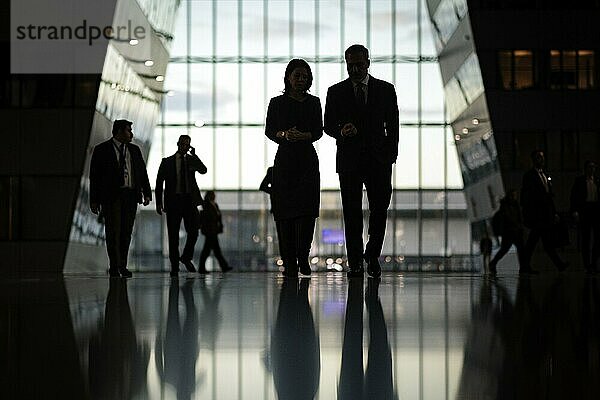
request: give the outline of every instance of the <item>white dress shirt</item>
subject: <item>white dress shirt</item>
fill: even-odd
[[[124,147],[125,155],[125,164],[124,183],[123,188],[133,188],[132,170],[131,161],[131,155],[126,143]],[[116,158],[118,163],[120,159],[120,150],[122,143],[117,140],[113,137],[113,147],[115,151]]]

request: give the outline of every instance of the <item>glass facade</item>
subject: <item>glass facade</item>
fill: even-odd
[[[248,246],[260,248],[269,257],[278,255],[272,219],[268,212],[268,198],[257,190],[267,168],[273,161],[277,145],[264,137],[264,119],[269,99],[282,93],[285,66],[291,58],[305,58],[311,66],[314,77],[311,93],[319,97],[324,107],[327,88],[347,77],[343,56],[344,49],[355,43],[365,44],[370,50],[372,75],[396,84],[401,124],[398,163],[394,167],[393,184],[397,194],[393,197],[384,252],[395,260],[403,256],[465,254],[469,253],[469,243],[459,244],[453,249],[448,248],[448,229],[455,222],[461,237],[468,237],[468,222],[460,223],[466,207],[449,212],[446,198],[461,195],[462,183],[456,149],[445,120],[444,91],[435,55],[435,47],[425,4],[423,0],[389,1],[277,1],[255,0],[225,1],[182,1],[174,31],[171,58],[165,81],[169,94],[162,108],[161,122],[156,130],[149,160],[149,176],[155,176],[162,157],[175,153],[178,135],[187,133],[209,172],[196,177],[201,190],[214,189],[227,219],[221,247],[240,250]],[[338,180],[335,170],[335,141],[327,135],[314,144],[319,156],[321,176],[322,208],[315,235],[314,254],[334,257],[344,254],[344,247],[323,241],[323,233],[343,229]],[[431,244],[425,242],[425,231],[430,219],[443,228],[432,230]],[[428,192],[434,193],[437,203],[424,200]],[[415,204],[403,203],[405,196],[414,198]]]
[[[136,14],[133,10],[141,11],[152,27],[153,35],[149,40],[155,39],[156,46],[152,46],[152,52],[148,57],[152,64],[139,59],[133,44],[123,47],[121,43],[113,42],[108,44],[101,76],[97,85],[95,103],[89,103],[88,107],[93,110],[89,115],[93,117],[87,133],[84,156],[78,194],[75,203],[63,271],[68,273],[105,268],[104,247],[105,235],[103,218],[91,213],[89,207],[89,170],[91,156],[94,146],[108,139],[111,135],[112,122],[117,119],[126,119],[133,122],[134,143],[139,146],[146,161],[151,147],[154,131],[161,109],[161,102],[164,92],[161,81],[157,77],[164,77],[166,65],[168,61],[168,46],[172,38],[170,30],[174,22],[179,0],[160,1],[142,0],[129,2],[126,13]],[[148,228],[141,223],[142,232]],[[135,226],[135,230],[139,231],[140,227]],[[134,260],[132,267],[137,266]]]

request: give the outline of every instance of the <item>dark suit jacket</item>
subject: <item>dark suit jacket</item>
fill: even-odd
[[[156,199],[157,204],[164,205],[164,209],[168,212],[170,206],[173,204],[176,193],[177,178],[176,161],[176,154],[162,160],[158,171],[155,189]],[[195,171],[205,175],[207,168],[197,156],[188,154],[186,163],[187,169],[187,174],[189,187],[193,203],[196,206],[202,204],[202,198],[195,177]],[[164,204],[163,201],[163,181],[164,183]]]
[[[548,183],[550,191],[546,192],[544,185],[536,169],[532,168],[525,173],[523,177],[520,197],[524,223],[529,228],[541,228],[553,226],[556,213],[553,197],[554,197],[550,180]]]
[[[576,212],[581,213],[584,209],[586,203],[587,193],[587,180],[585,175],[575,177],[574,183],[572,187],[570,199],[570,208],[571,212]],[[600,181],[597,177],[593,177],[596,185],[597,191],[600,187]],[[597,193],[598,198],[600,199],[600,193]]]
[[[353,85],[349,78],[329,88],[327,95],[324,119],[324,129],[325,133],[336,139],[337,148],[336,165],[336,172],[352,171],[360,168],[360,164],[357,162],[365,151],[376,160],[382,163],[391,165],[396,161],[398,153],[399,129],[399,122],[396,92],[392,84],[369,76],[367,102],[366,106],[362,107],[356,104]],[[348,122],[353,123],[359,133],[353,137],[342,137],[340,132],[342,127]]]
[[[90,204],[105,204],[115,199],[118,195],[121,184],[121,172],[112,139],[99,144],[95,147],[92,155],[90,169]],[[142,203],[144,197],[151,198],[152,194],[146,169],[146,165],[139,147],[130,143],[126,145],[130,154],[132,171],[130,171],[134,186],[134,189],[138,195],[138,202]]]
[[[217,204],[205,200],[203,203],[203,209],[201,212],[201,233],[206,236],[216,236],[223,232],[223,227],[221,213],[219,208]]]

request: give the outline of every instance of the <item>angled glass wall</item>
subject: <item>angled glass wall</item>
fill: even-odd
[[[347,78],[342,52],[351,44],[360,43],[370,48],[371,62],[370,74],[394,83],[398,94],[401,124],[399,154],[393,177],[395,191],[390,208],[384,254],[386,263],[402,269],[422,268],[410,260],[428,256],[441,258],[470,253],[470,232],[462,190],[463,184],[451,130],[446,124],[443,87],[426,6],[423,0],[355,1],[269,1],[265,0],[227,1],[182,1],[174,28],[170,62],[165,81],[168,92],[149,158],[149,172],[152,181],[162,157],[174,154],[179,134],[189,134],[200,157],[208,167],[208,174],[196,176],[201,190],[215,189],[225,218],[225,233],[220,237],[225,252],[249,269],[276,264],[278,253],[277,241],[267,196],[257,190],[267,168],[273,161],[277,146],[264,136],[264,120],[269,99],[282,93],[285,66],[291,58],[305,58],[311,66],[315,78],[310,92],[319,97],[324,107],[327,87]],[[335,172],[335,140],[325,136],[315,143],[320,161],[322,197],[313,250],[315,264],[331,268],[344,263],[345,249],[337,234],[343,230],[338,178]],[[149,227],[138,241],[136,252],[157,252],[156,240],[143,240],[144,235],[152,235]],[[157,226],[161,222],[148,211],[147,226]],[[424,268],[440,268],[436,263]]]

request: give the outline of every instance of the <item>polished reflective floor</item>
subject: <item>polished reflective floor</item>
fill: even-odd
[[[549,273],[525,278],[511,275],[490,279],[479,275],[386,273],[379,282],[369,279],[348,279],[340,273],[317,274],[310,279],[285,280],[277,273],[216,273],[204,276],[189,274],[173,280],[164,274],[139,273],[129,280],[92,276],[57,279],[0,280],[0,338],[3,399],[441,399],[598,399],[600,395],[600,277],[575,272],[566,274]]]

